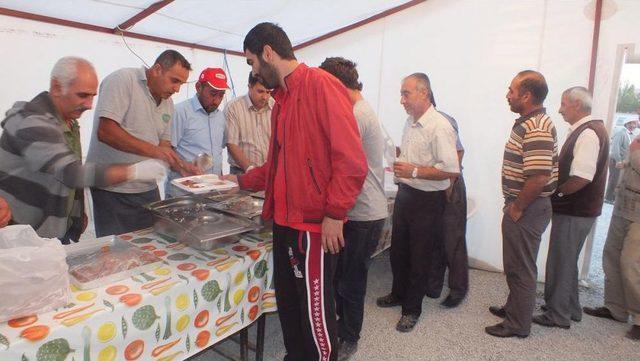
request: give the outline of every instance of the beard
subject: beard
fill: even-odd
[[[256,76],[259,78],[259,82],[268,89],[274,89],[279,86],[279,77],[276,70],[274,66],[266,63],[259,59],[260,67],[260,73]]]
[[[517,113],[519,114],[522,109],[522,105],[516,102],[509,102],[510,109],[513,113]]]

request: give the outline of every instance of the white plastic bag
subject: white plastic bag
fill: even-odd
[[[40,238],[30,225],[12,225],[0,229],[0,288],[2,292],[0,299],[0,322],[19,317],[50,311],[68,304],[70,292],[68,270],[65,251],[59,240]]]

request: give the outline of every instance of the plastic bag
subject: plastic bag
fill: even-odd
[[[67,261],[72,283],[80,289],[90,289],[104,286],[143,272],[157,268],[162,264],[162,260],[150,253],[143,250],[128,242],[116,239],[112,235],[91,241],[80,242],[73,245],[64,246],[68,256]]]
[[[12,225],[0,229],[0,288],[2,292],[0,299],[0,322],[19,317],[50,311],[68,304],[70,295],[68,271],[65,251],[59,240],[40,238],[30,225]]]
[[[393,173],[393,167],[396,160],[396,147],[392,139],[386,130],[384,126],[380,125],[385,143],[384,150],[384,156],[386,163],[385,170],[389,172]]]

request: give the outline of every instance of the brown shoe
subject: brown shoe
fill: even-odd
[[[489,309],[490,313],[491,313],[496,316],[501,318],[505,318],[506,316],[506,312],[503,307],[494,306],[490,306]]]
[[[493,326],[489,326],[485,328],[485,332],[490,335],[497,337],[504,338],[516,337],[521,338],[525,338],[529,335],[524,335],[518,334],[514,332],[509,329],[504,327],[502,323],[500,323]]]
[[[388,295],[380,297],[376,300],[376,303],[378,307],[385,308],[394,307],[402,305],[402,301],[395,296],[391,293],[388,294]]]
[[[400,332],[408,332],[412,331],[416,324],[419,318],[419,316],[410,314],[406,315],[402,315],[396,326],[396,330]]]
[[[587,307],[583,307],[583,312],[591,316],[596,317],[602,318],[609,319],[619,322],[623,322],[616,319],[615,319],[613,315],[609,309],[605,307],[599,307],[595,308]]]
[[[638,325],[633,325],[630,330],[626,333],[625,337],[630,339],[633,340],[640,340],[640,326]]]

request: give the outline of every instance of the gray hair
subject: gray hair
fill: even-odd
[[[581,105],[581,110],[588,112],[591,112],[592,106],[592,97],[587,88],[580,86],[577,86],[566,89],[563,94],[566,94],[568,99],[573,102],[578,101]]]
[[[87,60],[83,58],[72,56],[68,56],[60,59],[56,62],[51,72],[50,79],[58,82],[61,88],[63,94],[66,94],[69,87],[78,76],[78,68],[80,64],[85,64],[95,72],[93,65]]]
[[[405,77],[405,80],[411,78],[416,79],[416,85],[417,89],[421,90],[426,92],[431,103],[435,106],[435,102],[432,91],[429,77],[425,73],[417,72]]]

